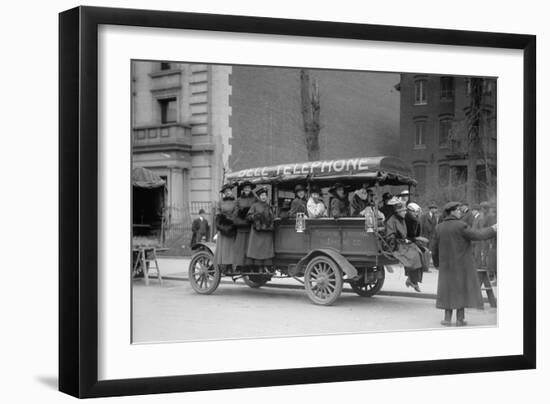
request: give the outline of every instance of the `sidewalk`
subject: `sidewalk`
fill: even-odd
[[[402,266],[397,265],[387,268],[385,280],[383,287],[379,294],[384,295],[398,296],[431,299],[435,299],[437,291],[437,281],[438,271],[434,268],[423,274],[423,280],[420,286],[421,290],[420,294],[405,286],[406,277]],[[173,257],[171,258],[159,258],[159,264],[162,277],[167,279],[187,281],[188,277],[187,275],[190,257]],[[291,278],[275,278],[264,287],[273,287],[295,289],[302,289],[303,285]],[[228,284],[234,283],[230,278],[222,278],[222,284]],[[354,293],[349,286],[345,285],[343,292],[347,292]],[[497,289],[495,286],[493,289],[498,299]],[[484,301],[488,297],[483,293]],[[243,282],[241,280],[236,282]]]

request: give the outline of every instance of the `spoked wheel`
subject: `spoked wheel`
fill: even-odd
[[[306,268],[304,276],[304,285],[308,296],[315,304],[324,305],[332,305],[340,295],[342,291],[343,284],[341,271],[334,261],[327,257],[323,256],[318,256],[310,261]]]
[[[211,294],[216,290],[220,282],[221,274],[218,266],[214,265],[212,254],[207,251],[200,251],[193,255],[189,267],[188,275],[191,286],[198,294]]]
[[[272,278],[269,277],[271,276],[258,274],[259,275],[247,275],[243,277],[243,280],[245,284],[252,288],[259,288],[263,286]]]
[[[379,278],[376,278],[373,282],[365,283],[364,281],[358,282],[351,282],[350,285],[353,291],[357,294],[362,297],[371,297],[380,291],[384,283],[385,278],[385,274],[384,270],[379,271],[383,275]]]

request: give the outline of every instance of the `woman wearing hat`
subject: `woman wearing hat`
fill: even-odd
[[[452,312],[456,309],[456,326],[462,326],[466,325],[464,308],[483,308],[483,303],[477,271],[474,266],[472,250],[472,241],[491,239],[496,236],[496,225],[477,230],[473,229],[460,219],[462,214],[460,202],[449,202],[443,207],[447,217],[436,227],[436,235],[432,253],[434,266],[439,269],[436,307],[445,310],[444,320],[440,324],[447,326],[452,325]]]
[[[309,218],[313,218],[328,217],[327,209],[321,197],[321,191],[319,187],[315,185],[313,185],[310,190],[310,197],[307,203],[307,210]]]
[[[251,265],[258,266],[271,265],[274,254],[273,232],[274,214],[273,209],[268,202],[268,189],[262,186],[256,193],[258,200],[253,203],[247,213],[247,219],[251,224],[251,228],[246,255],[250,260]]]
[[[386,240],[393,250],[394,257],[400,261],[404,266],[407,277],[406,284],[407,287],[413,287],[415,291],[420,292],[420,288],[418,284],[421,280],[422,268],[421,252],[418,246],[407,237],[407,225],[405,219],[407,208],[403,203],[395,205],[395,213],[386,221]]]
[[[331,187],[329,191],[332,195],[330,202],[330,215],[335,218],[344,217],[350,216],[350,206],[348,197],[346,193],[344,185],[340,183],[336,183]]]
[[[216,249],[214,259],[215,264],[219,265],[223,273],[234,263],[234,249],[236,229],[233,220],[233,216],[236,205],[235,199],[233,195],[233,186],[230,184],[225,184],[219,192],[223,195],[217,206],[215,219],[217,232],[216,245]]]
[[[295,198],[291,203],[289,214],[289,218],[295,218],[298,213],[302,213],[307,214],[306,188],[302,184],[297,184],[294,190],[295,194]]]
[[[362,184],[362,187],[354,192],[352,199],[350,204],[351,216],[361,216],[361,212],[362,212],[369,206],[374,206],[374,192],[372,188],[369,188],[368,184]]]
[[[252,205],[257,199],[252,191],[256,186],[247,180],[239,186],[240,192],[239,196],[237,199],[235,209],[233,213],[233,220],[236,227],[236,234],[234,248],[234,263],[235,267],[245,267],[250,265],[250,261],[246,256],[251,225],[247,218],[248,211]]]

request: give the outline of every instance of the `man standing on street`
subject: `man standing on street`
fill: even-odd
[[[435,229],[438,222],[437,212],[439,207],[433,202],[428,205],[429,211],[423,214],[420,219],[421,232],[421,236],[427,238],[429,241],[430,248],[433,243],[435,236]]]
[[[496,236],[496,225],[478,230],[474,230],[461,220],[462,212],[460,208],[460,202],[449,202],[444,207],[445,219],[436,228],[436,235],[432,253],[434,266],[439,269],[436,307],[445,310],[444,320],[440,323],[445,326],[451,326],[452,312],[456,309],[456,326],[466,326],[464,308],[483,308],[483,303],[477,271],[474,266],[472,250],[472,241],[491,239]]]
[[[192,231],[191,246],[198,242],[203,241],[208,241],[210,233],[210,227],[208,222],[205,217],[205,213],[204,209],[199,209],[199,218],[195,219],[192,224]]]

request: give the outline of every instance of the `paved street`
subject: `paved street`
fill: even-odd
[[[314,335],[333,333],[366,332],[442,328],[439,323],[442,317],[442,311],[436,309],[434,298],[420,298],[404,286],[404,278],[399,268],[388,275],[382,294],[371,298],[363,298],[345,291],[333,306],[327,307],[312,304],[299,284],[293,280],[278,281],[260,289],[251,289],[240,280],[233,284],[230,279],[224,278],[215,294],[206,296],[195,294],[181,272],[185,260],[162,260],[161,269],[168,278],[161,287],[155,278],[147,288],[142,279],[135,280],[133,291],[133,329],[134,342],[172,341],[279,336]],[[497,311],[486,304],[484,310],[467,310],[466,316],[470,326],[496,326]],[[429,296],[435,289],[437,270],[425,275],[422,296]],[[172,266],[172,274],[167,274]]]

